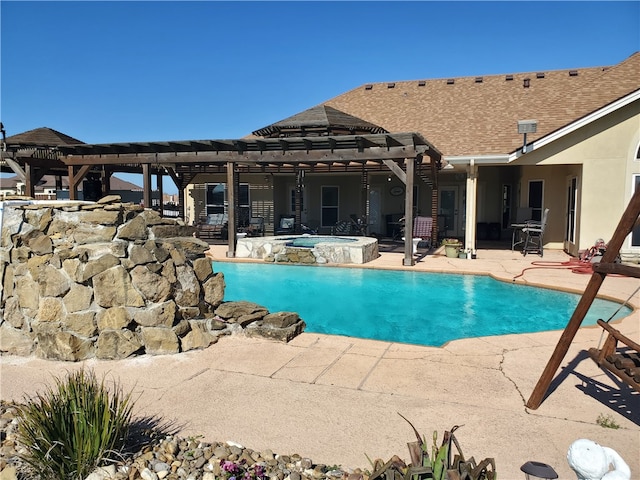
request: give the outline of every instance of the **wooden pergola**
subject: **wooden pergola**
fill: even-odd
[[[199,173],[226,173],[229,205],[235,207],[229,209],[229,257],[235,256],[239,176],[244,173],[296,173],[296,195],[301,195],[301,173],[333,173],[360,172],[363,176],[363,184],[367,183],[368,173],[378,171],[390,171],[405,184],[405,225],[413,225],[413,187],[417,175],[431,184],[433,191],[433,238],[437,238],[437,173],[441,165],[442,154],[417,132],[355,135],[335,135],[271,138],[250,138],[227,140],[201,140],[61,145],[45,148],[32,148],[27,155],[3,150],[2,158],[23,167],[25,173],[37,171],[41,175],[55,170],[59,175],[64,168],[69,180],[69,197],[76,200],[78,184],[89,174],[100,176],[104,194],[107,194],[108,178],[115,172],[141,173],[143,178],[143,201],[145,206],[151,207],[151,177],[156,174],[162,199],[162,177],[169,174],[178,189],[180,210],[184,213],[184,190]],[[411,235],[405,235],[404,265],[414,265]],[[300,212],[297,206],[296,216],[299,224]]]

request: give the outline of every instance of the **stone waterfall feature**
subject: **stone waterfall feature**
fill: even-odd
[[[304,330],[304,322],[293,312],[269,313],[264,307],[248,302],[224,302],[225,283],[223,273],[213,273],[210,260],[204,254],[210,246],[193,236],[193,228],[173,219],[164,219],[155,212],[133,204],[121,203],[119,197],[111,196],[94,203],[80,202],[58,202],[23,204],[6,202],[2,214],[0,246],[0,352],[23,356],[34,355],[48,359],[77,361],[89,358],[116,359],[136,354],[168,354],[206,347],[216,342],[219,336],[243,330],[246,334],[287,341]]]

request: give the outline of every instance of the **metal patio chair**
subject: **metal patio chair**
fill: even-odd
[[[541,222],[528,222],[526,226],[522,229],[522,233],[525,235],[522,253],[526,256],[527,253],[538,253],[542,258],[543,254],[543,238],[547,223],[549,211],[548,208],[544,210],[542,217]]]

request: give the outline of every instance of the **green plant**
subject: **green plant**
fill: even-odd
[[[620,426],[611,415],[608,415],[604,416],[603,414],[599,414],[599,415],[596,421],[597,424],[604,428],[618,429],[621,427]]]
[[[460,240],[456,238],[446,238],[442,240],[442,246],[451,245],[461,246],[462,244]]]
[[[118,456],[125,444],[130,426],[133,403],[131,393],[125,394],[119,385],[114,385],[111,397],[105,385],[104,377],[99,383],[93,373],[81,370],[68,374],[66,379],[55,378],[55,387],[48,387],[44,393],[38,393],[35,399],[29,400],[19,408],[20,423],[18,429],[18,439],[26,448],[28,452],[22,459],[44,480],[55,479],[77,480],[86,478],[101,463]]]

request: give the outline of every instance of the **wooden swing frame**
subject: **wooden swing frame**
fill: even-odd
[[[593,273],[582,296],[560,338],[551,357],[548,362],[529,399],[526,406],[533,410],[537,409],[541,404],[555,375],[604,280],[608,274],[616,274],[640,279],[640,267],[616,263],[620,249],[625,239],[638,223],[640,215],[640,189],[637,189],[624,212],[600,262],[593,265]],[[622,343],[636,355],[640,352],[639,345],[626,337],[606,322],[601,321],[597,323],[608,332],[609,336],[602,349],[593,349],[592,357],[601,367],[606,368],[616,375],[633,388],[640,392],[640,388],[634,378],[616,366],[615,359],[613,363],[606,358],[614,354],[617,348],[618,342]]]

